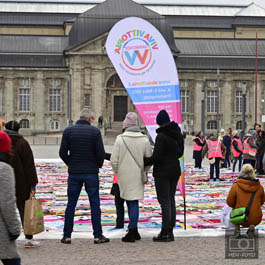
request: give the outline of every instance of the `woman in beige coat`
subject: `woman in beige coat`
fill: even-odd
[[[134,242],[141,238],[138,232],[137,226],[139,215],[139,200],[144,200],[144,180],[145,172],[149,169],[148,167],[144,168],[144,157],[148,157],[152,155],[152,150],[147,136],[143,135],[140,130],[137,123],[137,114],[133,112],[129,112],[126,116],[123,122],[123,129],[125,129],[124,133],[118,136],[115,142],[111,158],[111,163],[114,173],[117,174],[120,191],[120,197],[126,200],[126,202],[128,209],[129,220],[130,220],[128,233],[122,239],[123,242]]]

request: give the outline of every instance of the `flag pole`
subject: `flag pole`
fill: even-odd
[[[184,230],[186,230],[186,200],[184,195]]]

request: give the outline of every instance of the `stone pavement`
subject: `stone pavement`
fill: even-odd
[[[182,265],[201,265],[242,264],[252,264],[260,265],[265,264],[265,241],[264,237],[259,240],[259,259],[247,260],[237,260],[225,259],[225,237],[207,237],[183,238],[177,237],[174,242],[162,243],[153,242],[150,238],[145,238],[135,243],[123,243],[118,239],[114,239],[109,243],[98,245],[93,244],[92,239],[73,239],[71,245],[62,244],[57,240],[41,240],[41,247],[36,249],[25,249],[23,246],[23,241],[18,241],[19,249],[22,259],[22,265],[128,265],[173,265],[177,264]]]

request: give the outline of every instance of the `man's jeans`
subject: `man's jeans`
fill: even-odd
[[[126,202],[128,209],[129,220],[129,224],[128,228],[130,229],[134,229],[137,228],[137,225],[139,217],[139,201],[137,200],[132,201],[126,200]]]
[[[21,260],[19,259],[3,259],[1,260],[4,265],[20,265],[21,264]]]
[[[69,174],[68,183],[68,191],[67,189],[68,201],[67,206],[65,214],[64,231],[64,237],[70,237],[73,230],[73,225],[74,219],[75,209],[83,184],[85,184],[85,189],[88,195],[90,204],[91,211],[91,215],[93,230],[93,234],[96,239],[102,236],[101,215],[100,203],[99,194],[99,181],[98,174],[89,174],[83,175]]]
[[[235,167],[236,169],[237,160],[239,162],[238,171],[240,172],[241,171],[242,161],[242,155],[241,153],[239,157],[234,157],[233,168],[233,172],[235,172]]]

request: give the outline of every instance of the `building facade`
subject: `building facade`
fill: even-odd
[[[264,106],[265,96],[265,9],[255,3],[230,6],[203,5],[163,4],[163,1],[142,1],[120,0],[68,2],[62,4],[52,1],[48,4],[38,0],[35,4],[24,1],[16,4],[21,6],[19,13],[14,1],[0,1],[0,121],[14,119],[20,122],[24,133],[31,134],[62,131],[68,124],[70,120],[77,121],[81,108],[88,107],[95,112],[96,118],[103,114],[105,125],[109,128],[119,128],[127,112],[136,110],[106,54],[105,43],[109,30],[119,19],[130,16],[137,16],[148,20],[158,28],[166,39],[174,55],[179,74],[184,130],[190,132],[200,130],[204,125],[206,133],[214,133],[221,128],[242,129],[242,111],[243,93],[246,93],[246,128],[252,127],[255,121],[261,123],[265,110]],[[206,108],[202,113],[202,103]],[[31,10],[27,4],[32,5]]]

